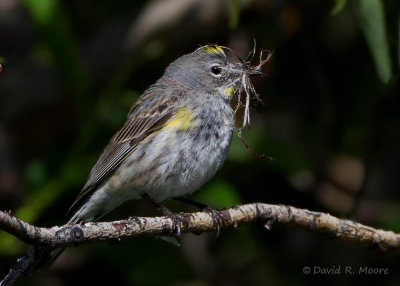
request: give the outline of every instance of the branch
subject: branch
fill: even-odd
[[[47,256],[50,250],[60,247],[65,247],[93,242],[105,241],[109,242],[141,236],[174,236],[172,219],[165,217],[132,217],[126,220],[107,222],[93,222],[82,224],[58,226],[47,228],[37,227],[24,222],[6,212],[0,212],[0,228],[27,243],[35,246],[22,258],[18,260],[18,264],[14,267],[0,285],[14,285],[21,276],[28,273],[38,261],[41,255],[45,255],[47,248]],[[400,234],[373,228],[353,221],[337,218],[326,213],[315,212],[284,205],[273,205],[261,203],[254,203],[234,207],[220,212],[227,218],[221,224],[221,228],[235,228],[239,226],[257,222],[261,222],[265,228],[269,230],[275,225],[288,225],[295,226],[312,231],[326,232],[334,237],[348,241],[352,241],[362,246],[376,249],[383,252],[394,253],[400,251]],[[182,213],[186,223],[180,230],[184,233],[197,233],[213,231],[215,227],[212,218],[208,213],[202,212]]]

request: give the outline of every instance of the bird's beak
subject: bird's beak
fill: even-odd
[[[256,76],[264,74],[259,70],[253,69],[246,69],[245,72],[247,75],[252,76]]]

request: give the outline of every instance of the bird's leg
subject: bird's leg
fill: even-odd
[[[186,226],[187,224],[186,220],[180,215],[176,213],[173,212],[166,207],[160,204],[154,200],[147,194],[143,194],[141,195],[143,199],[147,200],[157,207],[163,214],[163,215],[168,217],[172,220],[173,224],[173,231],[176,233],[178,244],[179,246],[181,242],[181,225],[182,225]]]
[[[220,234],[220,230],[221,222],[227,221],[227,219],[225,215],[221,212],[218,210],[214,209],[203,203],[198,202],[184,197],[176,197],[178,198],[174,198],[174,199],[179,201],[193,206],[198,208],[202,211],[204,211],[208,213],[211,217],[213,221],[213,223],[216,228],[217,238]]]

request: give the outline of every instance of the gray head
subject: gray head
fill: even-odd
[[[220,96],[225,101],[230,102],[236,94],[238,98],[238,104],[235,111],[242,105],[240,98],[242,92],[244,91],[246,96],[244,120],[243,125],[249,124],[249,102],[252,95],[257,98],[259,98],[250,81],[250,76],[262,74],[261,67],[268,59],[262,61],[262,52],[260,55],[260,64],[254,67],[237,57],[230,48],[214,45],[207,45],[201,47],[190,53],[179,58],[169,65],[163,77],[176,81],[191,88],[200,90],[208,94]]]
[[[166,71],[165,75],[171,78],[177,78],[194,88],[201,88],[202,91],[215,94],[216,89],[224,99],[230,100],[241,85],[242,76],[248,77],[252,75],[261,74],[259,70],[252,68],[235,55],[229,48],[216,45],[207,45],[197,49],[192,53],[183,56],[170,64]]]

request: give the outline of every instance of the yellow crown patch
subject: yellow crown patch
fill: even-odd
[[[217,45],[208,45],[210,46],[205,46],[204,49],[206,52],[217,54],[223,54],[221,55],[226,56],[225,52],[223,51],[222,47],[221,47]]]

